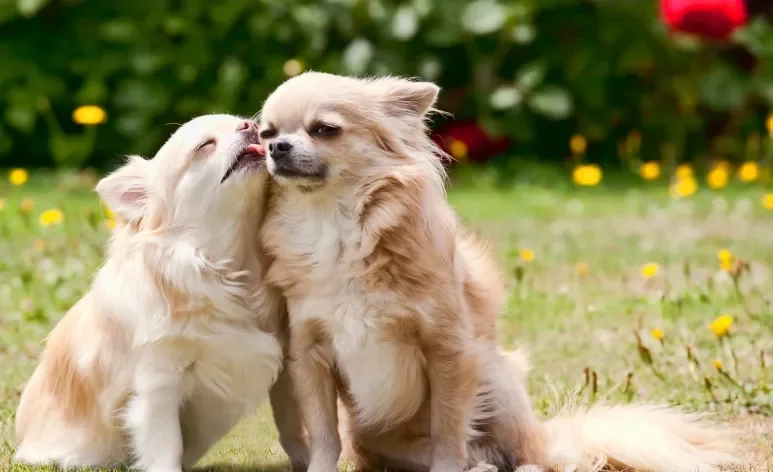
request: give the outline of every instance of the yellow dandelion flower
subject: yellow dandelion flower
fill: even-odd
[[[75,123],[83,125],[94,125],[103,123],[106,119],[106,113],[104,109],[95,105],[86,105],[76,108],[73,112],[72,118]]]
[[[111,218],[107,220],[106,219],[105,224],[106,228],[112,230],[117,226],[116,220]]]
[[[602,178],[602,170],[598,165],[592,164],[582,165],[576,167],[573,172],[572,177],[575,184],[582,186],[595,186],[599,184]]]
[[[727,249],[722,249],[718,252],[717,256],[720,263],[720,268],[725,271],[729,271],[732,269],[734,260],[733,255],[731,251]]]
[[[524,248],[520,250],[520,259],[526,262],[531,262],[534,258],[534,251],[528,248]]]
[[[741,181],[746,182],[752,182],[758,179],[760,173],[758,164],[754,162],[746,162],[741,165],[738,171],[738,176]]]
[[[577,156],[582,154],[586,151],[587,145],[587,140],[583,135],[577,134],[571,137],[569,145],[570,145],[570,149],[573,155]]]
[[[710,329],[716,336],[721,337],[727,335],[733,323],[733,319],[730,315],[724,314],[714,320],[710,325]]]
[[[664,338],[664,332],[659,328],[653,328],[650,334],[653,338],[657,340],[662,342]]]
[[[104,213],[107,218],[110,219],[114,219],[115,217],[114,213],[109,207],[105,206],[103,206]]]
[[[693,178],[694,174],[693,168],[688,164],[680,164],[676,169],[676,176],[680,179],[684,179]]]
[[[40,239],[36,239],[34,242],[34,246],[36,250],[41,251],[42,251],[45,249],[46,245],[44,241]]]
[[[644,163],[640,166],[640,174],[642,178],[649,181],[657,179],[660,176],[661,172],[660,166],[658,162],[651,161]]]
[[[766,121],[766,128],[769,134],[773,134],[773,113],[771,113],[768,117]]]
[[[718,359],[714,359],[712,362],[712,364],[716,370],[721,371],[723,370],[723,366],[722,362]]]
[[[650,262],[644,265],[641,269],[641,274],[644,279],[648,280],[656,276],[659,271],[659,264]]]
[[[39,220],[41,225],[45,227],[61,224],[64,219],[64,214],[61,210],[57,209],[50,209],[41,213]]]
[[[290,59],[284,63],[283,68],[283,72],[289,77],[294,77],[302,73],[305,69],[304,65],[300,60],[296,59]]]
[[[688,177],[690,178],[679,179],[672,185],[671,192],[672,196],[679,198],[683,198],[688,197],[694,194],[698,190],[698,185],[696,181],[693,177]]]
[[[28,171],[26,169],[16,168],[9,171],[9,180],[12,185],[17,186],[22,186],[28,181],[29,175]]]
[[[769,210],[773,210],[773,193],[767,193],[762,197],[761,202],[764,208]]]
[[[466,143],[458,139],[452,138],[449,144],[449,151],[452,156],[457,160],[461,162],[465,162],[468,154],[468,147]]]
[[[710,188],[715,189],[720,189],[726,187],[729,181],[729,172],[727,168],[723,167],[715,167],[708,173],[706,178],[707,184]]]
[[[587,274],[589,270],[589,265],[586,263],[579,263],[576,265],[576,269],[578,273],[578,274],[582,276]]]
[[[21,211],[26,214],[27,214],[31,213],[34,207],[34,202],[30,199],[27,198],[23,199],[20,205]]]

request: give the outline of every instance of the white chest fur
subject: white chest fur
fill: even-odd
[[[273,383],[281,367],[281,349],[275,337],[249,325],[240,326],[230,323],[209,323],[198,325],[194,320],[180,335],[162,338],[150,345],[141,348],[140,355],[149,354],[157,358],[155,362],[168,362],[173,364],[175,369],[184,372],[183,379],[188,394],[192,394],[201,389],[224,400],[242,403],[248,411],[255,408],[265,395],[269,386]]]

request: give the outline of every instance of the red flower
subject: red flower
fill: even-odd
[[[433,140],[445,151],[460,162],[469,161],[483,162],[504,152],[510,147],[510,140],[506,137],[491,137],[477,123],[470,121],[455,121],[446,125],[433,135]]]
[[[746,22],[747,14],[744,0],[660,0],[661,14],[663,20],[672,30],[715,39],[726,39],[737,27],[741,26]]]

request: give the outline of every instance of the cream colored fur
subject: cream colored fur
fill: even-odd
[[[278,293],[261,282],[265,262],[254,241],[263,215],[266,178],[262,161],[256,154],[257,124],[229,115],[210,115],[194,119],[177,130],[151,161],[136,157],[97,184],[97,191],[120,221],[110,241],[106,260],[86,295],[67,313],[50,335],[40,363],[23,392],[16,418],[17,461],[40,464],[57,464],[63,467],[132,465],[151,472],[180,472],[183,467],[190,469],[243,415],[253,413],[280,375],[283,357],[280,341],[282,306]],[[272,392],[272,401],[283,441],[297,463],[307,459],[288,382],[284,378]]]
[[[618,405],[601,404],[589,407],[580,405],[572,395],[565,399],[563,408],[552,418],[543,424],[549,438],[547,454],[555,470],[560,470],[559,464],[565,467],[575,467],[577,471],[598,471],[605,467],[624,470],[661,471],[671,470],[680,471],[708,471],[717,470],[716,464],[731,464],[739,461],[734,454],[737,432],[731,428],[713,424],[709,416],[696,413],[688,414],[663,405],[646,404]],[[508,359],[512,375],[524,381],[531,368],[527,350],[522,347],[512,352],[501,351]]]
[[[342,449],[340,429],[360,470],[402,470],[422,472],[461,472],[484,459],[503,470],[597,470],[603,466],[667,472],[705,470],[715,463],[730,461],[733,444],[722,429],[675,410],[634,405],[578,411],[541,424],[537,419],[524,386],[529,364],[523,352],[508,355],[497,348],[495,325],[505,293],[497,268],[486,248],[462,228],[446,200],[439,152],[427,136],[424,121],[438,94],[436,85],[393,78],[366,80],[308,72],[284,83],[268,98],[261,114],[261,139],[269,150],[268,169],[277,182],[263,230],[263,244],[274,259],[265,280],[281,289],[288,299],[290,324],[290,358],[289,365],[311,444],[310,472],[334,472]],[[337,398],[344,414],[338,415]]]

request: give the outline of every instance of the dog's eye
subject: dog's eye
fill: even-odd
[[[209,146],[214,146],[217,142],[213,139],[208,139],[200,144],[196,147],[196,151],[200,151]]]
[[[266,139],[270,139],[274,138],[278,135],[277,134],[276,130],[272,129],[268,129],[262,130],[260,133],[260,138],[265,140]]]
[[[342,128],[332,125],[320,124],[316,124],[312,126],[310,134],[320,136],[331,136],[339,133]]]

